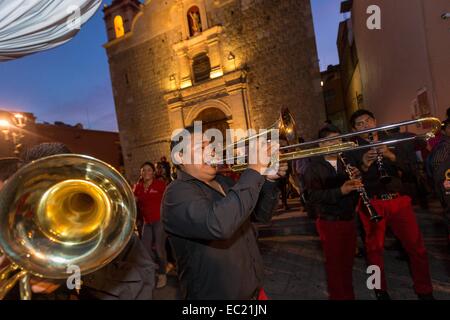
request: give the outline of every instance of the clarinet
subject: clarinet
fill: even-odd
[[[383,219],[383,217],[379,215],[375,209],[370,202],[370,200],[364,187],[360,187],[357,191],[362,202],[363,202],[366,214],[370,217],[370,220],[374,222],[378,222]],[[346,172],[350,179],[354,179],[357,177],[354,177],[350,169],[350,165],[347,160],[343,154],[344,153],[340,153],[339,152],[338,157],[344,166]]]
[[[380,179],[380,182],[384,184],[388,184],[391,180],[391,177],[387,172],[384,165],[382,153],[378,152],[377,153],[377,160],[376,158],[377,167]],[[369,133],[369,139],[372,144],[374,142],[374,138],[373,133]]]

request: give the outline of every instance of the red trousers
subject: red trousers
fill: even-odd
[[[328,221],[317,219],[316,224],[317,230],[319,234],[322,245],[325,258],[325,267],[327,275],[328,292],[330,300],[355,300],[352,281],[352,272],[356,246],[356,228],[354,220],[348,221]]]
[[[392,231],[402,244],[403,247],[409,256],[410,263],[410,267],[414,284],[414,289],[417,294],[428,294],[432,293],[432,287],[427,252],[416,219],[411,203],[411,199],[407,196],[401,196],[391,200],[370,200],[377,213],[384,218],[378,223],[371,222],[369,218],[362,210],[361,202],[358,207],[358,212],[366,234],[365,244],[368,264],[380,266],[381,273],[381,289],[386,290],[387,287],[384,269],[384,260],[383,256],[386,226],[390,227]]]
[[[258,295],[258,299],[256,300],[269,300],[268,296],[266,294],[263,288],[261,288]]]

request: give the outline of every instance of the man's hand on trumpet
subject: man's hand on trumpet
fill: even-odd
[[[267,175],[267,180],[272,181],[285,177],[287,173],[288,169],[288,163],[286,162],[281,162],[279,163],[278,164],[278,169],[276,174],[274,175]]]
[[[256,159],[256,163],[250,163],[248,167],[259,172],[263,175],[265,175],[268,180],[276,180],[282,177],[286,176],[288,168],[287,162],[279,162],[275,161],[278,157],[280,147],[279,143],[273,142],[262,142],[252,150],[249,152],[256,152],[257,155]]]

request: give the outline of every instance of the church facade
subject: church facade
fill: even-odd
[[[310,0],[150,0],[143,3],[137,0],[115,0],[103,9],[109,42],[104,45],[107,53],[127,177],[133,180],[137,177],[140,164],[146,161],[158,161],[162,155],[169,157],[169,143],[173,130],[188,126],[201,119],[204,127],[215,127],[219,129],[258,129],[267,128],[277,120],[281,107],[287,107],[295,117],[299,135],[307,139],[315,137],[317,131],[325,119],[325,114],[311,10]]]

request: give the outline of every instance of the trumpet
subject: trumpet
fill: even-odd
[[[376,222],[378,222],[383,219],[383,217],[379,215],[375,209],[370,202],[370,199],[364,187],[360,187],[357,191],[365,209],[365,213],[369,216],[371,221]],[[343,154],[344,153],[340,153],[339,152],[338,157],[344,166],[346,172],[350,179],[354,179],[358,177],[354,177],[350,168],[350,165],[347,160]]]
[[[0,194],[0,248],[12,263],[0,271],[0,301],[19,281],[21,298],[27,300],[31,299],[30,276],[51,279],[67,279],[73,266],[77,267],[83,275],[91,273],[101,268],[113,260],[124,248],[133,234],[136,216],[136,206],[133,194],[126,180],[111,166],[99,160],[87,156],[70,154],[46,157],[33,162],[21,168],[6,184]]]

